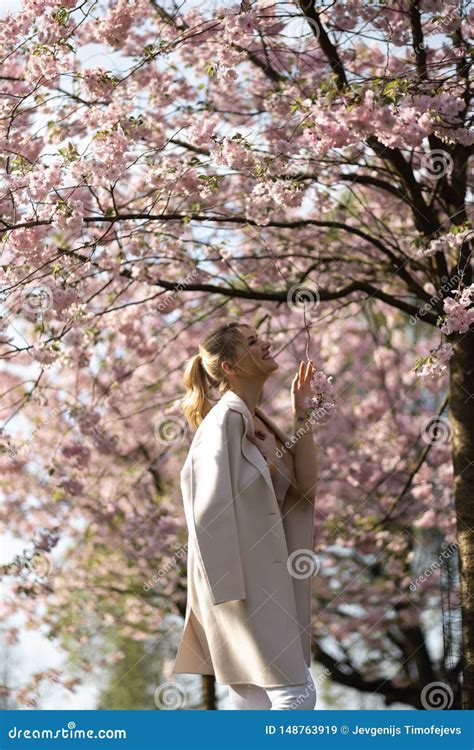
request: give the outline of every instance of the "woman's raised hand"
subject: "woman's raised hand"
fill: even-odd
[[[309,405],[309,400],[313,394],[313,390],[310,382],[317,370],[309,359],[306,364],[301,360],[298,371],[293,379],[291,386],[291,402],[292,410],[294,415],[305,415],[307,409]]]

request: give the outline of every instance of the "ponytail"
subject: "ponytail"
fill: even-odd
[[[201,354],[199,353],[187,361],[183,377],[183,382],[187,392],[181,403],[181,407],[189,424],[192,429],[196,429],[211,408],[211,402],[207,395],[211,384],[210,380],[203,366]]]
[[[247,343],[241,328],[241,324],[236,321],[229,321],[212,330],[199,344],[199,352],[187,361],[183,377],[183,382],[187,392],[181,403],[181,407],[191,428],[196,429],[211,409],[211,400],[208,396],[210,389],[216,387],[221,395],[230,387],[222,368],[224,361],[236,363],[238,359],[238,347]]]

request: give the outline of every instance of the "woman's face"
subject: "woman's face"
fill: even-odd
[[[247,377],[254,376],[261,377],[270,373],[278,369],[278,365],[274,358],[270,355],[270,342],[260,336],[256,329],[247,325],[242,325],[241,330],[246,341],[238,346],[238,353],[236,366],[232,369],[237,377],[240,376]]]

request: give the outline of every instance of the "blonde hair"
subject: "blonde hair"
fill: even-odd
[[[181,402],[181,407],[191,428],[196,429],[212,407],[208,395],[211,388],[217,388],[221,396],[229,389],[229,384],[221,366],[224,361],[229,361],[232,365],[236,364],[239,344],[246,343],[246,339],[241,329],[241,323],[233,321],[219,326],[210,332],[199,344],[199,352],[187,360],[183,376],[183,382],[186,389],[186,394]]]

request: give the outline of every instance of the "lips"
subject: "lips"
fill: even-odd
[[[272,356],[269,351],[268,353],[263,356],[263,359],[267,359],[272,357]]]

